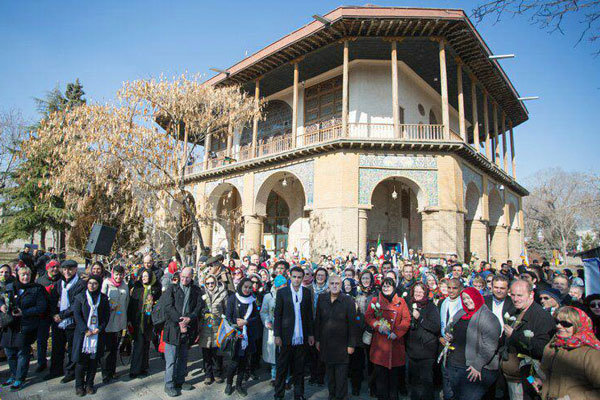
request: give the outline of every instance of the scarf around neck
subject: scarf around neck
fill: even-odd
[[[594,335],[592,322],[589,316],[579,309],[574,307],[569,307],[576,310],[579,315],[580,326],[577,330],[577,332],[570,337],[566,338],[560,338],[555,336],[551,343],[551,347],[570,349],[575,349],[584,346],[588,346],[600,351],[600,342]]]
[[[292,299],[294,307],[295,318],[294,329],[292,340],[292,346],[297,345],[301,345],[304,343],[303,336],[302,322],[301,311],[301,306],[303,294],[303,289],[301,286],[296,293],[292,286],[290,286],[290,290],[292,295]]]
[[[61,280],[61,290],[62,288],[61,295],[59,305],[59,311],[63,311],[67,310],[70,306],[70,302],[68,296],[68,291],[79,281],[79,277],[76,273],[73,278],[68,282]],[[64,329],[73,323],[73,318],[69,317],[61,321],[58,326],[59,328]]]
[[[186,315],[188,311],[189,304],[191,289],[191,282],[189,286],[182,285],[184,284],[179,283],[179,287],[180,287],[184,294],[184,300],[182,310],[182,316]]]
[[[237,300],[242,304],[246,304],[248,306],[245,314],[243,319],[247,321],[252,313],[254,307],[254,303],[256,299],[253,295],[245,295],[241,292],[240,288],[235,295]],[[241,347],[244,351],[247,347],[249,342],[247,330],[247,325],[243,325],[241,336],[242,338]]]
[[[98,328],[99,321],[98,320],[98,309],[101,298],[100,292],[98,291],[90,294],[89,289],[86,293],[86,297],[90,310],[87,322],[87,328],[90,332]],[[97,350],[98,340],[98,334],[88,336],[84,336],[84,339],[82,348],[82,352],[88,354],[96,354]],[[92,300],[95,294],[96,299]]]

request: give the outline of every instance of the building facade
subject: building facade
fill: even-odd
[[[213,216],[201,225],[204,242],[213,249],[235,249],[243,253],[256,252],[262,244],[270,251],[283,248],[308,256],[353,251],[363,258],[378,239],[390,246],[398,244],[421,250],[429,257],[444,257],[456,253],[460,259],[518,260],[523,246],[522,197],[528,193],[516,180],[514,128],[529,118],[519,95],[463,11],[453,10],[368,7],[340,7],[273,43],[206,82],[215,85],[239,84],[264,107],[264,117],[241,129],[230,128],[224,135],[203,137],[204,158],[191,167],[186,182],[199,207]]]

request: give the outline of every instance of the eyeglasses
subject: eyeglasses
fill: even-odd
[[[493,279],[490,279],[485,281],[488,283],[492,283],[493,281]]]
[[[209,285],[215,285],[215,282],[210,281],[212,282],[207,282],[204,284],[208,286]]]
[[[573,327],[573,323],[567,321],[555,319],[555,320],[556,325],[559,325],[565,328],[569,328]]]
[[[591,303],[590,304],[590,308],[600,308],[600,302],[593,302]]]

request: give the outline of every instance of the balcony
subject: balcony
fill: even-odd
[[[463,141],[458,134],[451,132],[451,139],[444,139],[444,127],[440,124],[433,125],[429,124],[400,124],[400,138],[394,137],[394,125],[389,123],[348,123],[348,136],[343,135],[341,120],[335,119],[311,125],[304,128],[304,133],[297,135],[295,146],[292,134],[281,135],[258,141],[254,155],[251,143],[243,145],[236,151],[232,151],[231,156],[227,156],[227,149],[214,152],[205,164],[199,162],[190,167],[190,173],[196,173],[204,171],[277,154],[291,151],[295,149],[300,149],[335,141],[339,139],[358,140],[368,139],[373,141],[426,142]]]

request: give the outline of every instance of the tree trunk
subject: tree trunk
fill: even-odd
[[[66,230],[62,228],[59,232],[58,249],[57,254],[66,256]]]
[[[40,248],[45,250],[46,248],[46,234],[47,232],[45,228],[44,228],[40,230]]]

